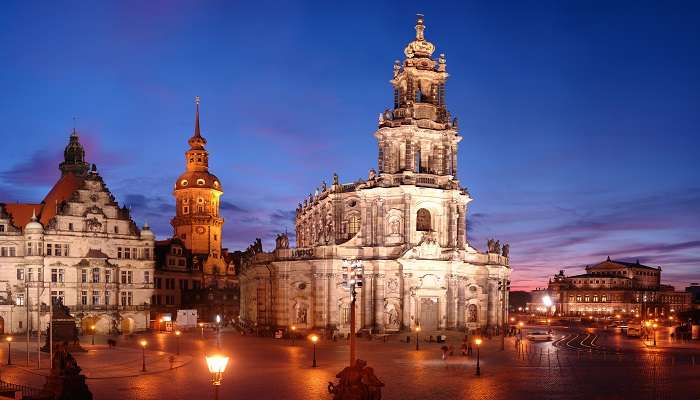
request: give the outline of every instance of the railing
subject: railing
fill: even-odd
[[[32,387],[24,385],[15,384],[7,382],[0,380],[0,391],[7,391],[22,392],[22,398],[29,400],[49,400],[54,398],[53,394],[42,389]]]

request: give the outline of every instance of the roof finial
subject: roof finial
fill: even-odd
[[[37,221],[36,213],[35,212],[35,208],[33,208],[33,212],[32,214],[31,221],[35,222],[36,221]]]
[[[196,95],[195,99],[196,107],[196,114],[195,129],[194,136],[198,136],[197,137],[201,136],[200,130],[199,115],[199,111],[200,97]]]
[[[73,125],[72,136],[77,136],[76,128],[77,122],[78,117],[74,116],[73,119]]]
[[[416,39],[420,41],[424,41],[424,33],[423,33],[425,28],[424,23],[424,15],[419,13],[420,14],[416,14],[417,16],[417,22],[415,27],[416,31]]]

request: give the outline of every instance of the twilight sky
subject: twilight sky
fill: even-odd
[[[511,244],[514,289],[546,286],[547,277],[564,268],[570,275],[608,256],[664,267],[663,279],[681,288],[700,279],[700,2],[592,1],[318,2],[194,1],[104,2],[85,9],[86,2],[6,2],[0,15],[0,88],[0,118],[3,122],[3,156],[0,162],[0,201],[39,201],[58,177],[58,165],[75,117],[90,162],[94,162],[119,201],[130,206],[139,226],[146,220],[161,238],[171,234],[169,220],[174,211],[171,192],[175,179],[184,169],[184,152],[193,129],[194,95],[202,98],[202,134],[207,138],[211,169],[220,179],[224,188],[225,244],[232,249],[243,248],[259,236],[269,250],[276,232],[292,229],[295,205],[336,170],[344,182],[363,177],[376,165],[376,143],[373,137],[378,113],[391,105],[391,66],[414,35],[415,12],[426,14],[426,37],[445,53],[450,77],[447,87],[448,108],[461,121],[460,179],[474,197],[469,209],[469,241],[482,251],[489,236]]]

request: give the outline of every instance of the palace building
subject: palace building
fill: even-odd
[[[85,152],[74,129],[64,153],[64,160],[60,165],[61,176],[43,200],[37,203],[0,203],[0,333],[14,333],[46,329],[49,318],[49,305],[51,300],[60,301],[67,306],[81,328],[89,332],[88,327],[95,325],[97,333],[126,333],[147,329],[154,274],[154,233],[145,225],[140,230],[131,217],[129,209],[118,205],[96,168],[85,161]]]
[[[691,306],[692,300],[689,292],[677,291],[671,286],[661,284],[661,266],[653,267],[634,262],[612,260],[608,257],[605,261],[586,267],[584,274],[566,276],[562,270],[550,280],[547,289],[540,289],[532,292],[532,303],[528,304],[529,311],[549,312],[566,316],[587,315],[605,315],[618,314],[628,316],[657,317],[688,310]],[[543,297],[548,295],[552,302],[551,310],[543,309]]]
[[[219,212],[223,188],[218,178],[209,171],[209,154],[205,147],[207,140],[201,135],[199,106],[200,100],[197,96],[194,131],[188,142],[189,148],[185,153],[185,171],[176,180],[173,191],[176,212],[171,221],[174,233],[172,238],[156,242],[156,259],[155,292],[152,300],[156,317],[174,318],[178,309],[198,309],[200,317],[210,321],[214,314],[228,314],[231,318],[238,315],[238,292],[233,255],[222,247],[222,230],[224,221]]]
[[[451,329],[473,329],[504,324],[507,319],[508,289],[510,274],[508,247],[491,242],[488,252],[480,252],[467,241],[467,207],[473,199],[458,179],[458,146],[463,138],[447,107],[446,95],[447,67],[444,54],[433,60],[434,45],[424,38],[425,26],[421,15],[415,27],[416,37],[404,48],[405,60],[394,64],[392,81],[393,107],[381,113],[375,135],[378,147],[377,168],[370,170],[366,180],[344,183],[335,175],[330,186],[325,183],[300,203],[296,211],[296,248],[289,248],[287,234],[279,235],[274,251],[267,253],[253,247],[247,252],[241,267],[241,319],[261,326],[349,331],[350,294],[342,288],[343,260],[361,260],[364,268],[364,285],[359,291],[356,303],[356,328],[384,332],[396,332],[420,325],[424,331]]]

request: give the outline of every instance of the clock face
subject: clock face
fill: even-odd
[[[199,234],[203,234],[205,232],[205,228],[200,226],[198,227],[196,227],[195,232]]]

